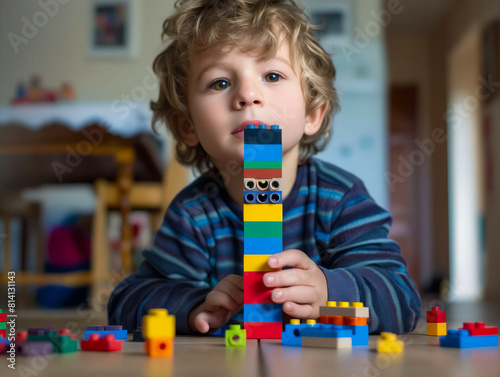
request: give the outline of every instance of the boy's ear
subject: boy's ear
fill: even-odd
[[[329,105],[329,101],[325,101],[322,105],[310,112],[306,117],[305,127],[304,134],[308,136],[311,136],[318,132],[320,128],[327,110]]]
[[[183,115],[177,115],[177,124],[178,130],[183,142],[190,147],[193,147],[199,144],[199,140],[195,132],[194,127],[191,120],[187,116]]]

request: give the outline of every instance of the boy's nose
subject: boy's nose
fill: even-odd
[[[242,109],[249,106],[256,105],[262,105],[264,101],[262,93],[259,92],[258,89],[251,85],[247,84],[242,84],[238,89],[233,100],[233,105],[235,109]]]

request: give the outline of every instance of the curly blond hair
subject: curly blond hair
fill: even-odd
[[[224,50],[228,47],[236,46],[246,52],[255,51],[264,58],[274,58],[283,40],[289,44],[292,61],[300,65],[301,83],[306,104],[306,115],[328,101],[329,105],[319,132],[310,136],[304,135],[299,144],[299,163],[303,163],[312,155],[323,149],[329,139],[329,133],[332,116],[338,109],[337,93],[333,85],[335,77],[335,69],[329,56],[319,44],[313,33],[314,28],[306,14],[291,0],[178,0],[175,4],[175,13],[164,21],[163,26],[162,39],[170,38],[170,44],[154,59],[153,68],[160,81],[159,99],[150,103],[153,114],[153,129],[159,123],[164,123],[175,139],[177,158],[181,163],[194,166],[202,173],[214,167],[209,157],[200,144],[194,147],[187,146],[183,141],[178,128],[177,119],[180,114],[190,118],[187,97],[188,80],[192,57],[212,49]]]

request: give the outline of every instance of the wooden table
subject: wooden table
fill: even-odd
[[[73,377],[104,376],[194,376],[217,376],[260,376],[304,377],[315,376],[357,376],[361,377],[396,376],[454,376],[500,376],[500,348],[483,348],[464,350],[439,347],[438,337],[429,337],[425,335],[426,324],[423,318],[414,333],[398,337],[405,342],[405,351],[402,355],[390,354],[376,354],[375,349],[378,336],[370,336],[369,347],[355,347],[351,350],[339,350],[282,346],[278,340],[247,340],[246,348],[226,348],[224,338],[205,336],[176,336],[173,358],[150,358],[146,356],[142,343],[125,342],[123,351],[114,353],[80,352],[69,354],[59,354],[45,361],[19,357],[16,360],[17,368],[29,368],[37,373],[36,376],[69,376]],[[447,307],[449,328],[457,328],[464,321],[484,320],[489,325],[500,325],[500,305],[454,304]],[[0,360],[0,372],[3,377],[7,362],[3,356]]]

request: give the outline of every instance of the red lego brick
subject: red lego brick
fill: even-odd
[[[244,178],[254,178],[258,179],[277,178],[282,178],[282,169],[244,169]]]
[[[15,338],[16,341],[28,341],[28,332],[26,331],[19,331],[18,333],[17,331],[17,336]]]
[[[273,303],[271,299],[272,290],[264,285],[263,281],[263,277],[266,272],[260,271],[245,271],[244,274],[244,304],[271,304]]]
[[[471,336],[481,336],[494,335],[498,335],[498,326],[486,327],[484,322],[477,322],[473,323],[465,322],[463,324],[463,328],[459,328],[458,330],[467,330]]]
[[[0,323],[5,322],[7,322],[7,313],[0,313]]]
[[[71,334],[71,331],[68,329],[60,329],[58,332],[59,335],[67,335],[73,340],[78,340],[78,336],[75,334]]]
[[[442,311],[441,312],[440,307],[432,307],[432,311],[427,311],[427,323],[445,323],[446,321],[446,311]]]
[[[1,331],[0,329],[0,338],[4,338],[5,339],[7,338],[7,334],[6,329],[2,329]]]
[[[281,339],[282,335],[282,322],[248,322],[243,324],[247,335],[247,339]]]
[[[88,341],[84,339],[81,342],[81,349],[85,351],[118,351],[122,349],[123,340],[116,340],[113,334],[106,334],[103,338],[98,334],[90,334]]]

